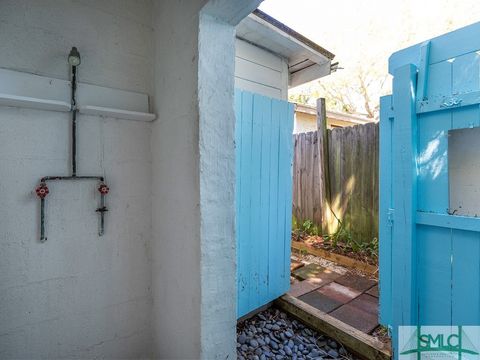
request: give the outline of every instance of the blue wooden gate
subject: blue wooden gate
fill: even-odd
[[[243,91],[237,90],[235,95],[236,113],[236,188],[237,276],[237,315],[240,317],[264,305],[283,294],[289,289],[292,200],[292,170],[293,148],[292,140],[293,124],[293,105],[287,102]]]
[[[402,351],[398,343],[398,325],[430,326],[480,325],[480,219],[471,210],[468,214],[461,204],[478,197],[480,180],[471,178],[478,170],[478,164],[467,159],[480,158],[480,142],[464,147],[465,158],[453,156],[455,149],[466,137],[453,129],[464,129],[467,134],[480,125],[480,22],[393,54],[389,62],[389,71],[393,77],[393,95],[381,98],[380,150],[380,321],[391,328],[396,360]]]

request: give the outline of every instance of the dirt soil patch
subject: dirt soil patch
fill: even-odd
[[[374,266],[378,266],[378,256],[371,255],[371,252],[365,250],[361,250],[354,251],[351,246],[339,241],[335,246],[330,242],[324,240],[321,236],[309,235],[302,235],[300,236],[294,236],[293,240],[296,241],[302,242],[315,248],[322,249],[329,252],[341,255],[366,263]]]

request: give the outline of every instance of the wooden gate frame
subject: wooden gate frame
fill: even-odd
[[[480,218],[450,215],[447,210],[434,212],[421,212],[417,205],[417,119],[419,114],[440,111],[454,111],[458,108],[480,104],[480,90],[470,91],[428,97],[426,93],[430,65],[475,52],[480,48],[480,22],[400,51],[391,56],[389,63],[389,71],[393,76],[393,96],[381,97],[380,146],[380,267],[380,322],[390,327],[396,359],[398,356],[398,325],[428,325],[419,323],[419,296],[420,290],[417,275],[417,225],[424,225],[455,230],[480,231]]]

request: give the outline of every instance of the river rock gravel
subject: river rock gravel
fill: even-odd
[[[302,359],[315,360],[328,360],[332,359],[355,360],[356,358],[346,351],[342,345],[335,341],[307,327],[295,319],[290,318],[288,315],[274,308],[270,308],[238,324],[237,329],[237,359],[242,360],[253,359],[253,360],[282,359],[289,359],[298,360]]]

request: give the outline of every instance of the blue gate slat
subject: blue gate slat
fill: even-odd
[[[479,105],[474,105],[466,107],[460,108],[455,110],[452,115],[452,129],[458,129],[476,127],[480,127],[480,122]]]
[[[271,144],[271,155],[272,153],[270,168],[270,193],[269,222],[269,294],[280,294],[282,288],[282,284],[278,270],[281,266],[283,259],[283,248],[281,240],[281,232],[278,226],[278,209],[280,205],[279,194],[281,190],[279,187],[279,172],[280,164],[279,160],[280,142],[280,119],[282,110],[278,101],[272,101],[272,121]]]
[[[269,285],[268,281],[269,267],[269,229],[268,225],[269,213],[270,191],[270,170],[269,166],[270,162],[271,138],[270,134],[272,123],[272,110],[271,103],[268,98],[263,98],[262,119],[262,131],[261,162],[261,181],[260,185],[261,203],[261,211],[259,220],[260,224],[260,244],[263,257],[260,262],[261,270],[260,300],[263,305],[269,301]]]
[[[292,185],[289,179],[291,179],[291,158],[289,149],[291,144],[292,132],[288,125],[287,127],[289,115],[289,104],[286,102],[277,100],[280,111],[280,118],[279,141],[280,146],[279,153],[279,193],[278,222],[281,226],[279,240],[281,247],[280,251],[281,253],[281,261],[278,270],[280,274],[280,289],[283,291],[287,285],[285,279],[290,277],[286,273],[285,269],[290,263],[290,251],[286,249],[287,244],[290,245],[287,239],[288,234],[286,230],[287,224],[287,209],[289,208],[288,203],[291,204],[291,200],[289,200],[289,195],[292,191],[283,191],[286,189],[291,189]],[[292,212],[291,206],[288,212]]]
[[[451,127],[451,112],[447,112],[429,113],[423,114],[419,117],[418,126],[418,210],[444,213],[448,207],[448,158],[447,154],[448,140],[448,131]]]
[[[473,325],[480,325],[480,306],[479,302],[480,296],[480,233],[471,231],[455,230],[455,228],[452,232],[452,302],[455,306],[452,307],[452,324]]]
[[[429,66],[429,75],[427,83],[427,96],[430,98],[434,98],[437,96],[452,95],[452,84],[450,80],[452,76],[452,63],[445,61],[439,63],[433,64]],[[446,78],[449,81],[445,81]]]
[[[417,321],[417,297],[415,293],[416,286],[415,271],[415,256],[416,182],[416,168],[415,164],[416,154],[416,109],[414,99],[412,95],[416,80],[416,67],[412,65],[406,65],[396,70],[393,84],[395,117],[394,126],[394,136],[398,144],[393,153],[394,166],[393,171],[393,194],[395,198],[394,227],[394,233],[392,245],[392,251],[395,255],[392,259],[393,272],[392,277],[392,305],[394,309],[393,320],[395,324],[414,325]]]
[[[254,95],[253,100],[253,115],[252,138],[251,165],[251,171],[250,175],[251,179],[250,197],[251,201],[250,214],[250,232],[251,236],[249,249],[250,265],[250,279],[251,283],[249,288],[249,308],[255,308],[261,306],[260,281],[260,262],[264,259],[267,254],[262,253],[262,239],[260,238],[261,226],[260,222],[261,212],[261,168],[262,128],[264,105],[265,100],[263,96]]]
[[[457,56],[452,63],[452,77],[453,81],[452,86],[452,92],[455,94],[459,94],[477,91],[480,89],[480,55],[475,51],[461,56]]]
[[[293,146],[292,134],[293,128],[293,105],[286,102],[247,92],[236,90],[236,106],[237,180],[236,204],[237,214],[237,260],[238,298],[237,316],[240,317],[266,304],[288,291],[289,285],[292,185],[292,172]]]
[[[290,289],[290,267],[291,261],[290,257],[291,251],[291,228],[293,211],[292,207],[293,199],[293,140],[292,136],[293,132],[293,121],[290,120],[294,118],[294,105],[290,103],[285,103],[285,109],[283,121],[281,122],[286,125],[282,127],[282,135],[281,144],[284,144],[285,157],[284,176],[285,182],[284,189],[292,189],[292,191],[285,191],[285,198],[284,207],[285,219],[283,232],[284,240],[284,267],[283,271],[284,275],[284,289]]]
[[[419,323],[433,325],[451,325],[451,258],[451,230],[446,228],[418,225],[417,230],[418,256],[418,266],[417,271],[419,296]]]
[[[431,40],[430,56],[429,63],[432,64],[444,61],[480,49],[480,39],[478,35],[480,32],[480,23],[476,23],[432,39]],[[404,65],[409,64],[419,65],[420,61],[420,53],[418,44],[396,52],[389,58],[389,73],[393,74],[394,70]]]

